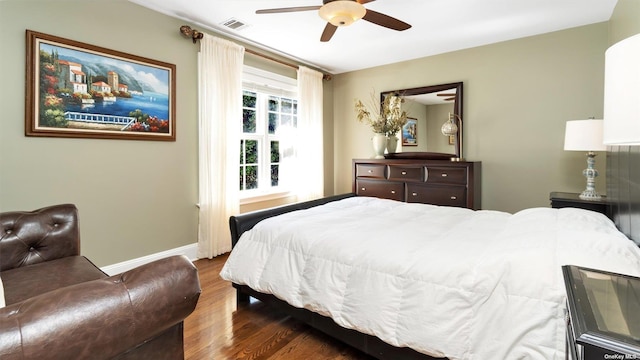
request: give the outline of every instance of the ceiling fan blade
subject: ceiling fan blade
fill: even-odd
[[[363,4],[364,4],[375,1],[376,0],[356,0],[358,3]]]
[[[440,96],[454,96],[457,94],[455,93],[438,93],[435,95]]]
[[[332,37],[336,31],[338,27],[330,23],[327,23],[323,32],[320,39],[321,42],[328,42]]]
[[[452,97],[444,99],[444,101],[451,101],[456,100],[456,99],[455,95],[454,97]]]
[[[296,7],[280,8],[266,9],[258,10],[257,9],[256,14],[263,14],[278,13],[293,12],[306,11],[317,10],[321,8],[321,6],[303,6],[301,7]]]
[[[363,19],[372,23],[395,30],[399,31],[408,30],[412,26],[402,21],[381,13],[368,9],[367,9]]]

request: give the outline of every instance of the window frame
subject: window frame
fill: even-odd
[[[280,181],[278,186],[271,187],[271,141],[277,141],[282,142],[280,134],[268,134],[268,102],[269,96],[275,96],[287,98],[297,101],[297,80],[292,78],[248,66],[244,66],[243,75],[243,95],[245,90],[258,93],[256,100],[256,133],[244,133],[242,121],[239,121],[239,128],[240,140],[257,140],[259,156],[257,164],[259,168],[267,168],[261,172],[258,172],[258,184],[268,184],[270,185],[248,190],[240,190],[240,204],[250,203],[286,197],[291,195],[291,189],[282,186]],[[282,160],[282,154],[280,150],[280,157],[279,166]],[[238,163],[238,171],[243,164]]]

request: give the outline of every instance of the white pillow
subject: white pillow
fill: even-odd
[[[5,307],[5,303],[4,290],[1,277],[0,278],[0,308],[3,307]]]

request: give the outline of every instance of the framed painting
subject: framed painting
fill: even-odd
[[[26,30],[26,73],[25,136],[97,138],[143,140],[175,141],[175,89],[176,69],[175,65],[29,30]]]
[[[418,146],[417,119],[413,118],[407,118],[407,122],[403,127],[401,132],[402,136],[402,146]]]

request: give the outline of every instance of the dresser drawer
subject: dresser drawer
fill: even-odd
[[[467,207],[466,200],[466,186],[444,186],[415,184],[407,184],[407,202],[424,203],[445,206]]]
[[[356,164],[356,177],[360,178],[361,177],[376,178],[385,179],[385,165],[365,164]]]
[[[374,180],[368,180],[358,179],[356,182],[356,194],[359,196],[366,196],[383,198],[401,201],[404,201],[404,183],[400,182],[394,182]]]
[[[424,182],[424,166],[407,166],[389,165],[389,173],[388,180],[397,181],[413,181]]]
[[[426,168],[426,182],[431,183],[458,184],[467,184],[467,168],[437,167],[432,167],[430,166]]]

